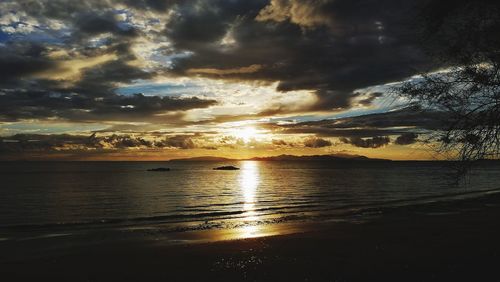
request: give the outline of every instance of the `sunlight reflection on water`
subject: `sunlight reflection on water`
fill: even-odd
[[[236,162],[171,162],[164,164],[173,170],[168,173],[151,173],[146,170],[160,166],[159,162],[48,162],[32,163],[18,162],[0,163],[0,177],[5,184],[0,189],[0,240],[35,232],[41,236],[74,232],[75,225],[83,231],[104,229],[151,230],[158,228],[166,233],[198,231],[213,240],[225,240],[283,234],[302,230],[310,224],[317,224],[318,219],[346,219],[345,215],[352,211],[405,204],[413,204],[417,201],[452,199],[459,197],[474,197],[486,191],[497,189],[500,165],[487,164],[474,171],[467,182],[459,185],[450,185],[447,171],[440,162],[393,162],[380,164],[376,162],[359,162],[351,165],[310,162],[281,162],[240,161]],[[229,171],[215,171],[211,168],[229,164],[238,166],[241,170]],[[20,225],[21,231],[11,228]]]
[[[259,236],[259,226],[254,224],[260,219],[255,211],[255,199],[259,184],[260,179],[259,176],[259,163],[252,161],[246,161],[242,163],[242,167],[240,175],[240,185],[243,196],[244,201],[243,208],[245,212],[242,220],[245,225],[241,230],[241,236],[245,238]]]

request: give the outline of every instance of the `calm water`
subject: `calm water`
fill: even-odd
[[[187,162],[168,163],[149,162],[70,162],[0,163],[0,235],[5,238],[15,236],[13,232],[49,231],[53,229],[70,230],[81,230],[113,227],[128,228],[161,224],[165,230],[176,231],[203,229],[226,229],[295,220],[314,220],[328,218],[339,218],[374,207],[412,204],[416,202],[449,199],[459,196],[478,196],[478,192],[500,188],[498,181],[500,174],[500,165],[486,165],[473,172],[466,183],[452,185],[448,176],[450,172],[443,163],[415,162],[340,164],[268,162],[245,161],[237,163]],[[232,164],[241,167],[240,171],[213,171],[213,167]],[[146,172],[147,168],[170,167],[171,172]]]

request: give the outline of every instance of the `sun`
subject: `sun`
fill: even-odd
[[[257,138],[258,134],[257,130],[253,127],[242,127],[244,128],[235,129],[233,133],[234,136],[243,140],[243,142],[248,143],[252,140]]]

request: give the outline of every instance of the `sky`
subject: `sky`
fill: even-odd
[[[377,0],[115,0],[1,0],[0,5],[0,160],[158,160],[202,156],[241,158],[272,156],[283,154],[303,155],[348,154],[399,160],[437,158],[425,137],[430,131],[439,129],[438,114],[407,106],[410,102],[394,93],[395,88],[431,66],[419,45],[414,26],[423,1]]]

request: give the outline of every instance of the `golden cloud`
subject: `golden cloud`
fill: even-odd
[[[117,59],[117,55],[115,53],[111,53],[89,58],[82,58],[60,61],[55,68],[38,73],[33,76],[37,78],[56,80],[71,81],[75,81],[79,80],[84,69],[91,68],[104,63]],[[62,54],[51,54],[54,56],[60,55]]]
[[[188,69],[187,72],[189,74],[203,74],[222,75],[239,74],[243,74],[254,73],[260,70],[263,66],[258,64],[254,64],[246,67],[227,69],[205,68],[196,68]]]

